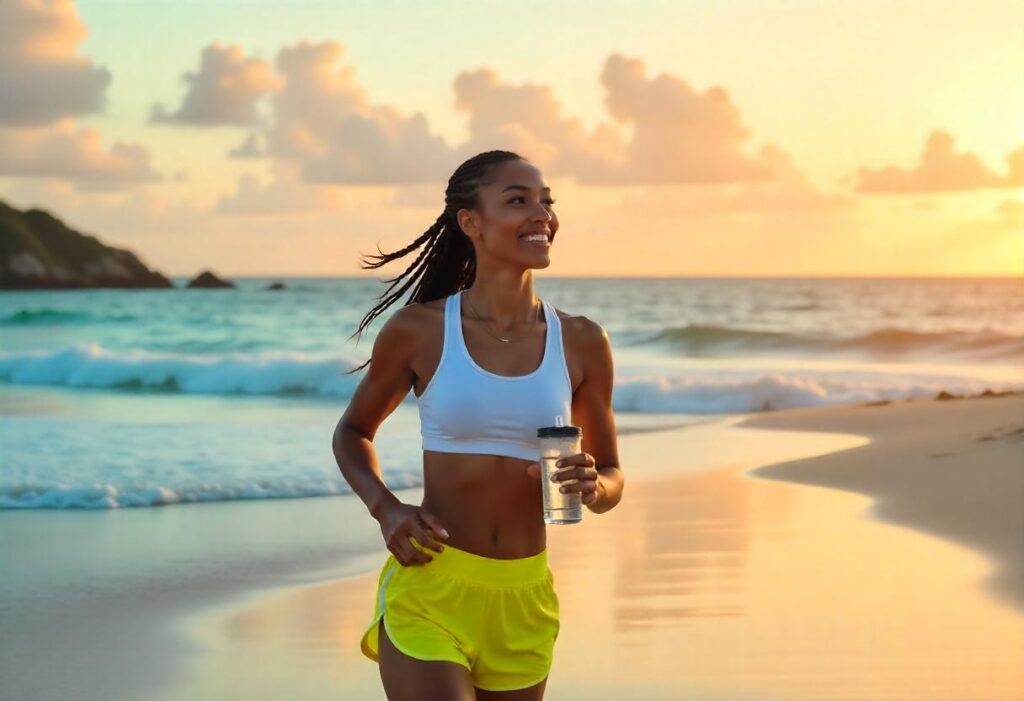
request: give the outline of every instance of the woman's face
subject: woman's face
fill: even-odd
[[[481,189],[479,197],[483,213],[462,209],[459,214],[463,230],[476,242],[477,253],[518,264],[525,268],[547,268],[550,264],[550,247],[558,227],[558,220],[552,207],[553,197],[539,170],[533,165],[521,160],[514,160],[495,166],[495,182]],[[528,240],[530,234],[546,234],[545,241]]]

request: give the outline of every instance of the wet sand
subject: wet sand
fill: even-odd
[[[562,628],[548,685],[547,699],[707,700],[890,699],[983,701],[1024,697],[1024,608],[1020,604],[1020,545],[1022,400],[1021,396],[793,410],[650,432],[626,432],[620,438],[620,456],[629,476],[620,506],[604,515],[586,514],[584,524],[549,528],[549,555],[561,604]],[[147,687],[139,678],[126,698],[166,701],[214,699],[383,699],[376,664],[360,655],[358,641],[372,615],[377,569],[388,553],[374,541],[374,524],[354,499],[337,498],[248,505],[231,513],[232,528],[248,533],[272,514],[273,528],[259,527],[264,535],[310,520],[361,545],[362,572],[324,573],[186,610],[159,603],[174,598],[166,591],[111,612],[95,659],[108,671],[126,668],[128,646],[111,644],[131,630],[132,604],[151,613],[146,624],[160,631],[189,652],[182,656],[166,645],[168,672]],[[64,646],[61,659],[49,659],[40,633],[35,666],[40,674],[61,664],[63,682],[70,683],[86,658]],[[169,540],[196,536],[170,527],[185,512],[167,508],[160,526]],[[65,616],[62,637],[88,638],[83,616]],[[35,698],[58,698],[62,689],[41,675]],[[38,535],[32,552],[47,552],[41,540],[60,534]],[[421,490],[399,492],[404,501],[419,501]],[[213,511],[195,509],[191,521],[210,519]],[[112,683],[105,698],[119,697]],[[180,557],[184,568],[198,556]]]
[[[1006,428],[1023,405],[1020,398],[949,403],[918,401],[891,407],[850,406],[788,412],[623,437],[623,466],[633,468],[626,499],[615,510],[601,516],[587,515],[584,525],[550,529],[549,548],[564,620],[546,696],[553,699],[696,699],[719,701],[746,699],[944,699],[959,701],[1020,698],[1024,690],[1024,613],[1012,599],[991,591],[992,552],[878,520],[868,511],[874,498],[834,488],[780,481],[780,470],[827,468],[841,455],[851,472],[863,470],[858,451],[903,469],[912,444],[927,455],[950,450],[940,439],[954,422],[960,429],[960,470],[968,474],[982,463],[1011,495],[1018,483],[998,442],[975,439]],[[376,573],[296,590],[193,622],[189,630],[209,649],[192,682],[160,698],[220,698],[237,689],[251,699],[275,699],[302,679],[302,698],[384,699],[375,664],[358,655],[358,640],[372,612]],[[915,474],[920,489],[937,495],[956,484],[948,477],[929,489],[927,475]],[[1012,514],[991,517],[1011,531],[988,540],[990,545],[1013,540]],[[1000,511],[1009,501],[997,497],[987,511]],[[275,660],[254,674],[253,660]],[[800,434],[789,430],[787,420],[800,424]],[[814,427],[818,415],[831,432]]]
[[[826,432],[852,432],[870,437],[873,442],[860,448],[828,455],[814,460],[778,464],[755,471],[754,476],[833,488],[864,494],[874,499],[867,512],[874,518],[920,530],[972,547],[992,558],[995,568],[985,585],[1012,604],[1024,610],[1024,394],[999,396],[903,401],[821,409],[802,409],[756,416],[740,424],[747,427]]]

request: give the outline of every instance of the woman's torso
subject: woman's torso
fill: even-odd
[[[547,544],[539,481],[525,472],[530,460],[508,456],[423,450],[424,490],[423,507],[438,517],[450,534],[448,541],[451,546],[487,557],[507,559],[532,556],[543,550]],[[463,313],[461,317],[461,340],[473,363],[489,373],[506,377],[524,376],[537,371],[544,355],[547,336],[547,320],[513,336],[514,340],[507,344],[490,336],[482,323]],[[410,365],[415,376],[413,392],[420,399],[438,370],[445,339],[445,298],[416,305],[421,338]],[[562,354],[549,360],[559,363],[564,362],[572,390],[582,381],[582,365],[575,351],[573,318],[547,306],[556,313],[561,328]],[[500,387],[501,379],[490,383]]]

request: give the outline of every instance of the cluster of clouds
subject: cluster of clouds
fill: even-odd
[[[234,193],[222,199],[217,208],[225,213],[337,207],[336,186],[377,185],[409,186],[436,181],[474,153],[501,147],[525,154],[551,176],[571,176],[581,185],[628,186],[669,185],[738,186],[738,191],[714,195],[717,208],[746,211],[778,209],[825,209],[847,205],[849,197],[819,193],[781,147],[769,143],[750,153],[750,131],[727,90],[717,85],[702,91],[674,74],[649,75],[642,60],[615,53],[606,58],[600,74],[608,118],[590,130],[566,113],[549,86],[532,83],[511,84],[490,67],[463,71],[453,80],[454,107],[467,117],[468,139],[451,146],[434,131],[422,113],[407,114],[388,105],[375,104],[338,42],[299,42],[278,51],[272,62],[248,55],[240,46],[214,43],[201,49],[196,69],[183,73],[184,93],[178,105],[152,104],[149,123],[167,128],[238,127],[241,141],[223,156],[230,159],[269,159],[274,178],[268,185],[243,175]],[[75,51],[87,32],[71,0],[4,0],[0,9],[0,175],[66,178],[82,190],[123,188],[164,178],[152,168],[152,155],[144,144],[115,142],[107,148],[98,129],[75,126],[74,117],[103,112],[112,75]],[[918,163],[909,169],[892,166],[857,171],[853,189],[859,193],[915,194],[1024,186],[1024,146],[1008,154],[1005,174],[988,169],[974,154],[955,151],[953,135],[937,129],[928,137]],[[1018,202],[1007,201],[1003,216],[1021,218]]]
[[[75,180],[82,189],[106,190],[154,180],[160,177],[151,165],[152,155],[143,144],[117,142],[107,148],[98,129],[75,126],[74,117],[103,111],[107,105],[106,91],[112,79],[109,71],[76,54],[76,47],[86,36],[87,30],[77,14],[72,0],[4,0],[0,5],[0,117],[0,175],[60,177]]]
[[[1008,167],[1006,175],[999,175],[988,168],[973,154],[955,151],[954,137],[946,131],[936,130],[929,137],[923,149],[919,163],[915,168],[907,170],[891,166],[876,170],[862,168],[858,172],[857,191],[865,193],[891,193],[910,194],[933,193],[994,188],[1024,187],[1024,147],[1019,148],[1006,156]]]

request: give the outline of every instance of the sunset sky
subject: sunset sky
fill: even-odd
[[[442,212],[446,179],[463,159],[499,147],[518,151],[541,168],[556,200],[560,226],[547,276],[1024,275],[1024,3],[1008,1],[739,0],[482,2],[365,0],[0,0],[0,198],[19,208],[40,207],[107,243],[132,249],[149,265],[168,275],[193,275],[208,267],[223,275],[398,275],[415,256],[377,271],[360,271],[358,254],[405,247]]]

